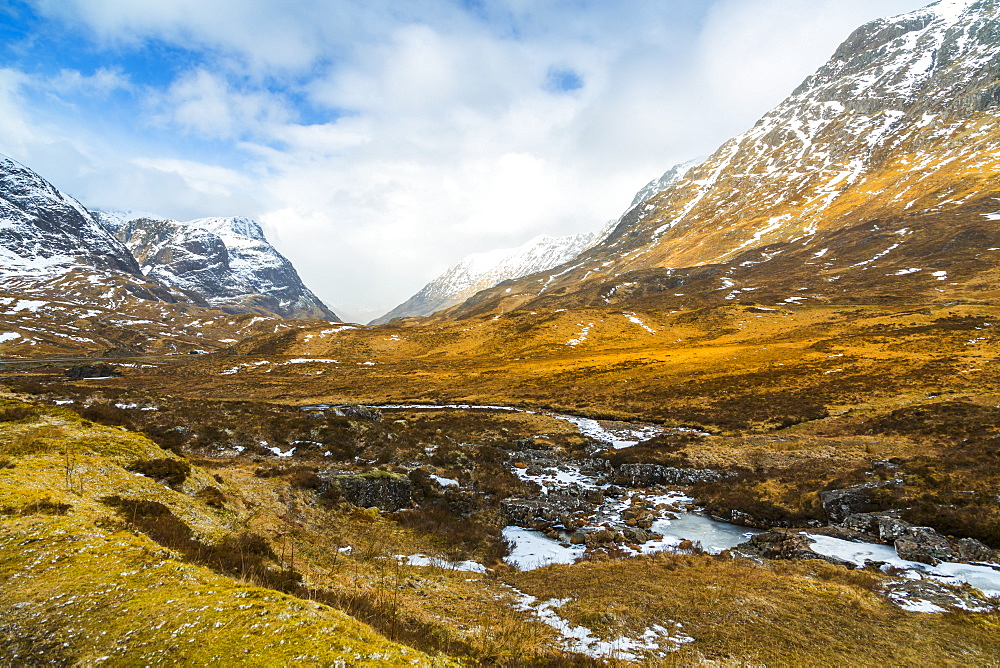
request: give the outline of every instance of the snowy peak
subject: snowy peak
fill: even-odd
[[[224,239],[231,240],[235,243],[243,243],[247,240],[257,241],[267,245],[267,240],[259,223],[253,219],[242,217],[208,217],[188,221],[187,225],[204,229],[214,233]]]
[[[4,275],[22,273],[57,275],[81,266],[139,274],[139,268],[127,249],[99,225],[88,210],[73,198],[60,191],[33,171],[8,157],[0,155],[0,261],[0,270]]]
[[[239,312],[274,313],[285,317],[339,320],[302,282],[291,263],[268,243],[260,225],[252,219],[241,217],[212,217],[183,222],[124,212],[98,212],[101,222],[125,244],[140,263],[145,274],[166,285],[198,295],[214,306]]]

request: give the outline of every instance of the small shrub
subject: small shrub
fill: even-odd
[[[13,422],[24,421],[30,418],[36,418],[39,414],[37,409],[31,406],[24,404],[8,406],[0,407],[0,422]]]
[[[108,404],[93,404],[93,405],[76,408],[73,409],[84,419],[93,422],[110,426],[119,426],[132,429],[134,425],[131,417],[127,411],[116,406]]]
[[[211,507],[220,508],[224,507],[226,496],[217,488],[213,486],[207,486],[195,494],[195,497],[202,501]]]
[[[289,483],[293,488],[304,489],[320,490],[326,483],[313,471],[304,469],[295,471],[289,478]]]
[[[22,508],[21,513],[25,515],[37,514],[50,515],[66,515],[72,507],[71,504],[55,502],[47,498],[27,504]]]
[[[338,485],[331,485],[319,495],[320,501],[326,506],[334,506],[342,500],[342,493]]]
[[[191,470],[190,464],[186,461],[168,458],[157,458],[159,459],[140,460],[129,466],[128,470],[139,473],[147,477],[164,482],[172,488],[177,488],[185,481]]]

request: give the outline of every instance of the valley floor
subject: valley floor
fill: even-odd
[[[988,597],[962,586],[915,594],[898,567],[851,568],[819,559],[733,549],[710,555],[691,542],[663,541],[663,552],[634,556],[668,516],[686,513],[685,503],[783,542],[805,530],[847,536],[822,494],[852,488],[870,490],[857,512],[889,517],[989,548],[1000,547],[997,380],[994,307],[968,304],[915,309],[872,307],[792,307],[776,310],[737,306],[678,311],[520,314],[430,326],[306,328],[251,340],[226,353],[118,366],[121,378],[65,381],[59,362],[4,370],[11,393],[0,409],[0,548],[3,582],[0,647],[7,663],[227,663],[391,663],[733,665],[989,664],[1000,661],[1000,617]],[[584,561],[520,571],[509,563],[511,525],[587,555]],[[531,412],[402,406],[437,402],[518,406]],[[622,493],[619,515],[604,518],[601,504]],[[687,472],[670,483],[667,471]]]

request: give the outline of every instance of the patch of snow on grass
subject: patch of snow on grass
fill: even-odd
[[[433,557],[428,557],[422,554],[414,555],[397,555],[397,559],[406,564],[411,566],[428,567],[435,567],[443,569],[468,572],[487,573],[487,568],[483,565],[474,561],[465,561],[453,562],[445,559]]]
[[[581,434],[594,440],[610,445],[616,449],[621,449],[631,447],[662,433],[663,429],[655,426],[633,427],[604,427],[597,421],[592,419],[572,416],[553,416],[573,423],[578,427]]]
[[[431,475],[430,477],[443,487],[451,486],[460,487],[459,483],[457,480],[435,475]]]
[[[922,271],[920,268],[908,268],[904,269],[901,269],[896,272],[891,274],[886,275],[893,275],[898,276],[910,274],[915,273]]]
[[[21,337],[20,333],[10,332],[5,333],[0,333],[0,343],[17,339]]]
[[[633,638],[625,635],[609,640],[603,640],[595,636],[589,628],[580,625],[575,626],[554,611],[567,603],[572,599],[552,599],[536,604],[537,599],[512,587],[517,596],[516,610],[533,613],[539,620],[557,631],[563,637],[561,642],[563,649],[599,659],[613,659],[634,661],[640,658],[635,652],[641,650],[668,652],[677,651],[682,644],[694,642],[693,638],[682,632],[682,624],[673,620],[665,620],[664,624],[655,624],[646,628],[639,638]]]
[[[936,271],[931,273],[936,279],[940,281],[947,280],[948,276],[948,271]]]
[[[635,313],[622,313],[631,322],[645,329],[648,333],[652,335],[656,334],[656,331],[651,328],[638,318]]]
[[[256,362],[240,364],[229,369],[220,372],[220,375],[231,375],[237,373],[244,368],[248,368],[263,365],[270,364],[270,361],[265,360],[261,360]]]
[[[41,307],[47,305],[48,301],[28,300],[18,300],[11,311],[7,314],[13,314],[25,310],[34,313]]]
[[[594,322],[589,322],[577,336],[576,338],[570,339],[567,343],[567,345],[576,346],[586,341],[590,331],[594,325]]]

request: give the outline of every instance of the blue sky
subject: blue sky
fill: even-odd
[[[919,8],[921,0],[677,0],[608,2],[580,0],[414,0],[410,2],[303,0],[0,0],[0,152],[20,160],[90,207],[135,209],[181,219],[212,215],[248,215],[261,220],[274,244],[296,264],[307,284],[344,316],[366,319],[390,309],[465,254],[518,245],[536,235],[593,231],[621,213],[637,189],[676,163],[713,152],[725,139],[744,130],[824,61],[853,29],[867,20]]]

